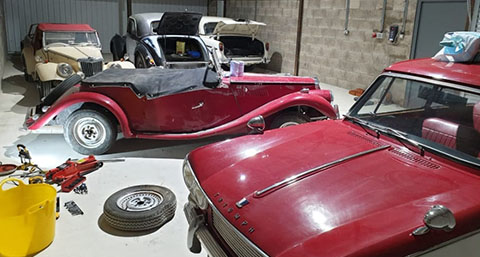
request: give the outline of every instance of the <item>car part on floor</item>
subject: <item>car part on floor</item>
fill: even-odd
[[[107,223],[113,228],[124,231],[144,231],[159,228],[169,221],[174,217],[176,208],[176,197],[172,191],[164,187],[152,185],[139,185],[126,188],[119,191],[110,196],[106,201],[104,205],[104,216]]]
[[[65,203],[64,206],[72,215],[72,216],[83,215],[84,213],[73,200]]]
[[[88,194],[88,189],[86,184],[84,183],[82,183],[82,184],[74,188],[74,193],[79,194]]]
[[[30,256],[39,252],[48,246],[53,240],[55,232],[55,205],[56,191],[51,185],[43,184],[36,184],[26,185],[22,180],[14,178],[6,178],[0,182],[0,203],[2,203],[0,210],[0,245],[0,256]],[[3,187],[6,182],[12,182],[18,186],[4,190]]]
[[[92,155],[89,156],[76,161],[69,159],[64,163],[57,167],[48,171],[45,175],[46,183],[55,183],[61,185],[61,192],[71,192],[75,188],[82,184],[86,179],[85,175],[86,175],[98,169],[103,166],[103,162],[99,161]]]
[[[17,166],[13,164],[2,164],[2,162],[0,162],[0,176],[5,176],[9,175],[13,173],[17,170]]]
[[[24,145],[18,143],[17,148],[19,153],[18,155],[20,159],[21,164],[17,166],[18,165],[10,164],[2,164],[0,161],[0,176],[4,176],[9,175],[13,173],[18,170],[20,170],[29,171],[25,174],[23,174],[20,176],[25,177],[35,176],[44,172],[43,171],[43,170],[38,167],[37,165],[32,163],[31,160],[32,159],[30,154],[28,150]]]

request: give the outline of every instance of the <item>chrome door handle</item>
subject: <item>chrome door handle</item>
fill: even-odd
[[[197,105],[192,107],[191,109],[194,110],[200,108],[204,106],[204,102],[201,102]]]

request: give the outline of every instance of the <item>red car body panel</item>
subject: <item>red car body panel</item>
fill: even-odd
[[[189,160],[196,176],[201,186],[211,201],[224,217],[257,246],[271,256],[404,256],[409,253],[427,249],[439,243],[480,228],[480,221],[474,215],[480,211],[480,179],[478,171],[428,153],[423,157],[409,150],[391,138],[382,135],[379,139],[366,134],[362,128],[347,121],[334,120],[304,124],[279,130],[266,131],[263,135],[252,135],[225,141],[197,149],[190,153]],[[433,204],[444,204],[452,210],[458,222],[455,230],[449,233],[434,230],[422,237],[411,236],[413,230],[423,225],[423,217]],[[304,171],[347,156],[388,144],[389,148],[358,157],[322,170],[259,197],[253,197],[255,192]],[[240,209],[235,207],[235,203],[245,197],[250,202]],[[251,226],[255,229],[253,233],[248,231]],[[226,211],[231,207],[235,208],[233,212]],[[286,210],[284,206],[296,206]],[[248,226],[241,225],[246,221]]]
[[[385,71],[389,71],[410,74],[414,74],[419,76],[463,84],[471,86],[476,86],[480,87],[480,64],[468,64],[436,61],[431,58],[422,58],[424,59],[409,60],[396,63],[385,69]]]
[[[76,103],[94,103],[102,106],[109,110],[117,119],[126,138],[179,139],[193,139],[222,134],[239,133],[245,133],[248,120],[259,115],[266,117],[290,107],[301,106],[308,106],[333,119],[336,118],[336,113],[330,103],[331,99],[329,90],[316,90],[315,80],[307,77],[247,76],[249,83],[237,83],[235,79],[224,79],[224,85],[211,89],[207,88],[168,95],[150,99],[144,96],[137,96],[129,86],[94,86],[82,85],[78,88],[79,92],[64,95],[51,106],[46,113],[42,114],[37,120],[30,119],[26,121],[27,128],[31,130],[38,129],[46,124],[63,110]],[[297,92],[306,87],[308,92]]]

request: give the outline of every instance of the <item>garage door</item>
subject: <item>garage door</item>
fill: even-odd
[[[42,22],[69,23],[87,23],[97,30],[100,37],[104,52],[109,52],[109,42],[112,36],[116,33],[122,34],[125,32],[126,20],[126,0],[17,0],[4,0],[5,22],[7,37],[7,48],[9,53],[20,52],[20,42],[27,33],[30,24]],[[207,14],[207,0],[133,0],[132,9],[133,13],[148,12],[181,11],[189,10]]]

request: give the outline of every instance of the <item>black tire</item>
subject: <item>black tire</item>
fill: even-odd
[[[25,81],[29,82],[33,82],[34,81],[32,76],[29,73],[28,75],[27,68],[25,58],[23,54],[21,56],[23,65],[24,67],[24,77]]]
[[[75,85],[81,82],[82,78],[79,74],[74,74],[61,82],[49,92],[50,93],[45,96],[45,98],[41,104],[43,106],[49,106],[51,105],[61,96],[69,89]]]
[[[120,36],[119,34],[115,34],[115,36],[113,36],[110,42],[110,50],[112,54],[114,62],[115,61],[117,61],[124,57],[124,56],[126,52],[126,46],[125,37]]]
[[[104,213],[105,221],[113,228],[124,231],[144,231],[159,228],[169,221],[174,217],[176,209],[176,198],[173,192],[167,188],[153,185],[139,185],[126,188],[119,191],[110,196],[106,201],[104,205]]]
[[[298,113],[292,112],[288,112],[279,115],[275,117],[270,126],[270,129],[281,128],[300,124],[305,123],[309,121],[307,117]]]
[[[40,101],[43,101],[46,96],[52,91],[53,85],[53,81],[38,81],[37,86],[37,88],[39,96]]]
[[[117,134],[117,127],[112,117],[107,114],[95,110],[87,109],[80,109],[71,114],[67,119],[64,125],[64,138],[77,153],[88,155],[92,154],[95,155],[99,155],[108,151],[112,146],[116,140]]]
[[[138,53],[136,54],[135,55],[135,67],[138,69],[149,68],[150,66],[145,60],[145,58],[141,55],[143,54]]]

